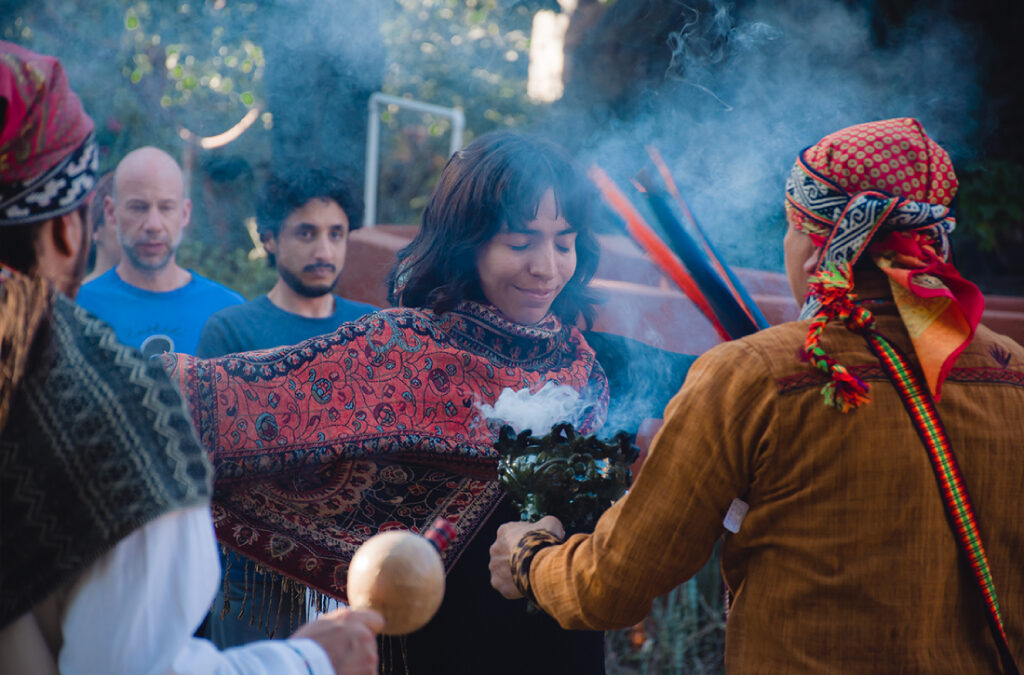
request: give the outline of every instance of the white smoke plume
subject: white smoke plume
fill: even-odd
[[[494,405],[478,403],[477,407],[486,420],[508,423],[518,433],[528,429],[536,435],[542,435],[548,433],[552,425],[562,422],[569,422],[576,426],[581,408],[580,395],[574,388],[549,381],[537,393],[531,393],[529,389],[513,390],[509,388],[504,388]]]

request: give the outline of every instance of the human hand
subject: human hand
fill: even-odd
[[[291,637],[296,638],[306,638],[317,642],[326,652],[337,675],[377,675],[378,658],[377,645],[375,637],[384,627],[384,619],[378,612],[368,610],[339,609],[323,615],[315,621],[300,627]]]
[[[551,516],[546,516],[535,523],[525,522],[511,522],[503,524],[498,528],[496,540],[490,548],[490,559],[489,566],[492,586],[507,599],[515,599],[523,597],[513,580],[510,564],[510,560],[513,550],[522,538],[529,532],[539,530],[546,530],[560,537],[564,537],[564,528],[558,518]]]

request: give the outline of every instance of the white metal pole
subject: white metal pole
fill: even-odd
[[[379,178],[380,114],[380,105],[393,105],[450,119],[452,124],[449,157],[462,147],[465,124],[465,117],[461,110],[388,95],[378,92],[371,95],[368,104],[368,116],[364,189],[364,208],[363,227],[374,227],[376,219],[377,193]]]

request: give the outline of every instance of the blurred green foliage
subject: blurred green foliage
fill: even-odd
[[[1024,208],[1024,164],[1009,160],[989,160],[968,165],[957,173],[960,186],[956,204],[958,225],[953,237],[956,262],[962,274],[989,292],[1017,295],[1024,293]]]
[[[268,263],[265,257],[251,258],[243,248],[224,249],[197,238],[184,240],[178,251],[177,260],[180,265],[205,277],[214,279],[240,293],[246,298],[250,300],[269,291],[277,280],[277,273]]]
[[[395,0],[382,21],[382,34],[389,53],[385,92],[396,95],[410,94],[415,98],[446,106],[462,108],[466,112],[468,128],[478,133],[499,126],[519,126],[527,120],[532,106],[525,93],[530,32],[534,14],[541,9],[560,11],[556,0],[539,0],[531,2],[499,2],[495,0]],[[428,130],[436,136],[447,129],[442,121]]]
[[[60,58],[76,91],[97,124],[103,171],[110,170],[132,148],[154,144],[183,159],[194,204],[191,237],[205,243],[204,257],[214,262],[223,256],[225,264],[209,263],[211,277],[229,285],[239,282],[229,261],[235,248],[253,247],[242,224],[255,213],[253,199],[269,168],[275,112],[267,107],[265,46],[272,40],[287,42],[293,31],[285,21],[260,19],[287,15],[294,0],[261,3],[241,0],[187,0],[170,3],[147,0],[113,0],[99,4],[86,0],[45,0],[16,4],[0,17],[0,37]],[[382,91],[465,110],[468,140],[493,128],[526,125],[537,108],[525,95],[531,19],[538,9],[561,10],[554,0],[391,0],[379,4],[380,26],[348,26],[342,15],[337,18],[338,30],[357,40],[359,31],[380,30],[389,63]],[[380,218],[381,222],[416,222],[447,156],[449,121],[387,108],[382,112]],[[213,151],[194,147],[189,158],[185,136],[211,137],[234,127],[253,106],[260,111],[258,122],[227,146]],[[207,167],[241,157],[252,169],[244,182],[219,180]],[[330,10],[329,0],[315,0]]]
[[[650,614],[641,622],[629,629],[606,632],[606,666],[608,675],[720,675],[725,672],[724,663],[725,612],[724,605],[724,585],[720,570],[720,547],[716,547],[716,551],[696,576],[653,602]]]
[[[486,0],[394,0],[383,13],[381,32],[389,56],[383,91],[394,96],[406,96],[443,106],[461,108],[466,116],[465,142],[488,130],[529,125],[538,108],[526,95],[530,31],[534,14],[542,9],[561,11],[556,0],[508,1]],[[382,111],[381,168],[378,216],[382,223],[416,223],[448,155],[448,142],[451,126],[447,119],[391,107]]]
[[[957,236],[969,237],[976,242],[981,252],[1000,254],[1001,244],[1005,244],[1011,231],[1024,225],[1024,166],[1009,161],[992,161],[970,166],[960,173],[959,210],[960,219],[967,227],[959,232]]]
[[[261,48],[250,39],[246,30],[259,6],[253,2],[226,2],[170,3],[129,0],[95,3],[80,0],[48,0],[23,4],[22,9],[5,13],[0,20],[0,36],[40,52],[58,56],[69,73],[71,82],[97,123],[97,135],[104,152],[104,170],[114,167],[118,158],[136,146],[150,144],[181,152],[180,126],[202,136],[219,133],[237,122],[260,98],[264,61]]]

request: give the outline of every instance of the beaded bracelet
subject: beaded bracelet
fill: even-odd
[[[534,557],[539,551],[547,547],[563,543],[562,538],[546,530],[532,530],[522,537],[516,546],[510,558],[510,565],[513,581],[520,592],[533,603],[537,604],[530,585],[529,576],[530,567]]]

